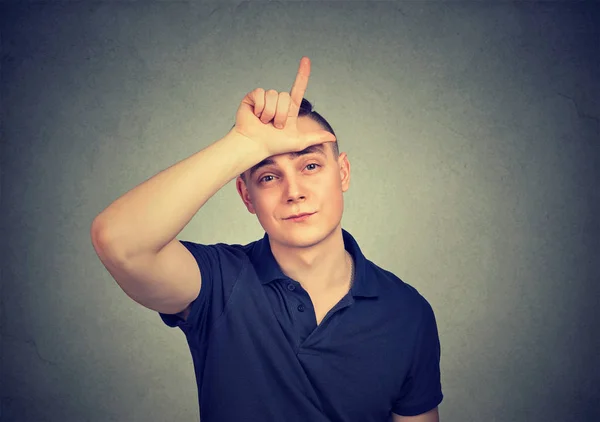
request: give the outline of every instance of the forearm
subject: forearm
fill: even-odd
[[[257,144],[231,130],[227,135],[200,151],[162,171],[121,196],[111,204],[95,218],[91,231],[92,237],[106,249],[122,258],[134,256],[142,253],[157,252],[176,237],[205,203],[220,189],[232,179],[266,157]]]

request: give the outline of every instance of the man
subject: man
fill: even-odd
[[[123,195],[96,217],[91,230],[94,248],[104,265],[128,296],[143,305],[160,313],[163,322],[184,331],[193,356],[202,422],[255,421],[342,422],[387,421],[438,422],[438,406],[442,399],[440,379],[440,346],[434,314],[428,302],[412,287],[365,258],[354,238],[341,227],[344,194],[350,183],[350,165],[346,153],[338,154],[334,132],[312,112],[299,117],[309,76],[310,60],[303,56],[291,93],[255,89],[244,97],[236,113],[236,124],[224,138],[160,173]],[[248,211],[256,215],[265,232],[264,238],[246,245],[206,245],[176,240],[176,236],[211,196],[237,175],[236,187]]]

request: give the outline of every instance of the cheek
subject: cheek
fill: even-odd
[[[331,176],[323,180],[320,184],[320,188],[321,194],[326,197],[334,197],[336,198],[343,193],[341,189],[341,183],[339,177]]]
[[[330,199],[331,205],[335,212],[339,212],[343,207],[344,201],[343,194],[343,193],[339,188],[335,190],[337,191],[331,193]]]
[[[343,207],[343,193],[341,189],[340,184],[338,180],[328,180],[327,184],[321,185],[321,189],[319,195],[319,199],[325,208],[327,208],[329,213],[336,214],[340,211],[338,210]]]
[[[277,200],[274,195],[263,194],[253,199],[253,205],[257,213],[262,215],[273,214],[274,210],[277,205]]]

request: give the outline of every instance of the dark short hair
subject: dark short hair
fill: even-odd
[[[312,120],[319,124],[323,129],[332,134],[336,137],[336,142],[327,142],[330,144],[334,159],[339,156],[339,148],[337,138],[333,129],[324,117],[313,109],[314,107],[312,103],[305,98],[303,98],[298,113],[298,117],[308,117]],[[240,176],[245,183],[246,183],[244,172]]]

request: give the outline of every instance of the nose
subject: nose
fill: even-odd
[[[287,201],[288,203],[292,202],[296,202],[296,201],[305,199],[304,188],[301,186],[296,177],[288,177],[287,180],[286,191]]]

